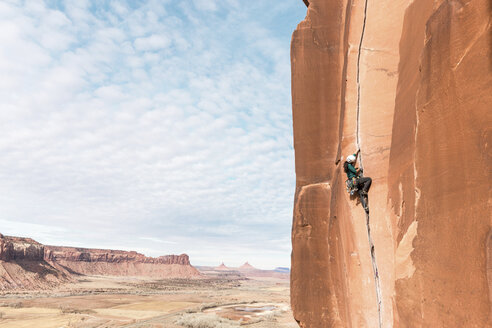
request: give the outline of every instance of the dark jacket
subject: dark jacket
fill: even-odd
[[[357,177],[357,169],[350,163],[348,163],[347,160],[344,164],[344,170],[347,175],[348,178],[351,179],[354,177]],[[357,156],[357,154],[352,154],[355,156]]]

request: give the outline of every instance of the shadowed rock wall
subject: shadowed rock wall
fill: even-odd
[[[332,183],[336,179],[337,169],[334,165],[338,149],[340,110],[342,105],[341,96],[344,47],[341,27],[344,23],[344,15],[346,8],[342,2],[334,1],[310,1],[308,15],[293,34],[291,50],[292,62],[292,88],[295,156],[296,164],[296,187],[294,217],[292,235],[293,248],[292,259],[291,284],[292,306],[297,319],[308,325],[318,321],[319,327],[340,324],[347,320],[346,305],[347,299],[345,289],[338,287],[345,282],[342,264],[337,263],[344,254],[333,254],[337,245],[330,246],[340,235],[339,222],[330,217],[331,213]]]
[[[359,1],[337,0],[310,0],[307,15],[293,34],[291,51],[294,140],[297,177],[292,235],[291,300],[295,318],[304,327],[489,327],[490,305],[487,269],[492,267],[490,260],[491,194],[491,137],[492,73],[490,17],[492,5],[487,1],[375,0]],[[343,157],[355,151],[359,145],[362,151],[358,164],[363,165],[365,174],[374,178],[370,194],[370,219],[355,199],[351,199],[344,189]],[[374,246],[372,258],[370,236]]]

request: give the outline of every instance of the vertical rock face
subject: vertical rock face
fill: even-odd
[[[295,318],[304,327],[487,327],[490,323],[491,304],[489,287],[492,268],[491,215],[491,180],[492,106],[491,3],[485,0],[463,1],[401,0],[310,0],[307,15],[293,34],[291,51],[294,136],[296,167],[296,187],[292,236],[291,300]],[[358,165],[363,165],[365,175],[373,177],[373,185],[369,194],[370,218],[344,190],[345,176],[340,158],[354,152],[358,147],[362,148]]]
[[[44,256],[44,246],[30,238],[12,237],[5,237],[0,234],[0,260],[5,261],[25,260],[38,261],[42,261]]]

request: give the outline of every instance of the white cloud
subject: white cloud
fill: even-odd
[[[209,11],[216,11],[218,6],[215,0],[193,0],[194,5],[195,5],[198,10]]]
[[[135,47],[138,51],[153,51],[163,49],[170,45],[170,40],[166,37],[162,35],[155,35],[155,34],[148,37],[141,38],[137,38],[134,43]]]
[[[155,243],[172,244],[177,244],[176,242],[168,240],[158,239],[160,238],[148,237],[140,237],[141,241],[142,240],[150,241]]]
[[[175,2],[148,1],[136,7],[133,3],[113,2],[106,8],[81,1],[53,8],[41,2],[21,4],[0,3],[0,75],[8,77],[0,80],[0,211],[0,233],[29,235],[45,243],[97,247],[117,247],[145,251],[152,255],[187,252],[195,264],[217,263],[221,259],[257,262],[263,265],[288,266],[294,178],[290,107],[289,50],[290,33],[297,21],[286,31],[264,27],[277,15],[301,6],[295,1],[278,9],[258,0],[247,5],[231,0],[218,5],[215,1]],[[54,233],[35,233],[38,226],[58,227]]]

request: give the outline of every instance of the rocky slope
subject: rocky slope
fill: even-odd
[[[309,0],[306,19],[299,24],[293,35],[291,48],[294,139],[296,167],[296,187],[292,239],[291,301],[296,320],[304,327],[484,327],[490,325],[491,302],[489,292],[491,260],[491,173],[492,113],[491,6],[489,1],[397,0]],[[358,163],[373,180],[369,198],[370,215],[366,215],[357,200],[345,193],[343,158],[360,147],[362,152]]]
[[[0,235],[0,289],[29,288],[48,288],[61,283],[73,281],[74,275],[101,275],[124,276],[144,276],[156,278],[189,278],[200,277],[200,273],[190,264],[188,255],[171,255],[152,258],[136,252],[51,246],[45,246],[29,238],[11,237]]]

